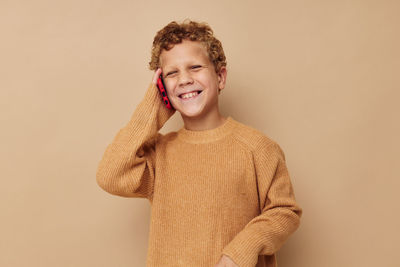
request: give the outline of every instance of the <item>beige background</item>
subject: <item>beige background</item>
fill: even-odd
[[[0,266],[145,266],[150,215],[150,205],[146,199],[131,199],[112,196],[101,190],[95,182],[96,169],[107,144],[127,121],[142,98],[152,76],[147,67],[152,40],[156,32],[170,21],[190,18],[209,23],[223,44],[228,62],[228,83],[220,96],[221,112],[262,131],[278,142],[284,150],[298,201],[305,211],[301,226],[278,253],[279,267],[310,267],[399,266],[399,167],[400,132],[399,119],[400,1],[235,1],[94,1],[82,0],[44,1],[0,0],[0,8],[1,168],[2,174],[1,195]],[[161,131],[167,132],[183,126],[180,115],[176,113]]]

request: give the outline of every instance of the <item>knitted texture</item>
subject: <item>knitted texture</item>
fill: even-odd
[[[299,226],[302,210],[295,201],[295,196],[286,164],[284,152],[276,142],[258,130],[243,124],[228,116],[223,124],[214,129],[199,131],[194,131],[183,128],[164,135],[158,132],[175,111],[167,109],[161,101],[156,85],[150,84],[143,99],[137,107],[128,123],[117,133],[112,142],[108,145],[98,166],[96,177],[98,185],[106,191],[117,196],[147,198],[151,205],[151,218],[146,267],[172,266],[213,267],[223,254],[228,255],[239,267],[268,267],[277,266],[275,254],[287,239]]]

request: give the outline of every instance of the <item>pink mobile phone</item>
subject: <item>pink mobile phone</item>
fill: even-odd
[[[172,106],[168,97],[167,94],[166,88],[163,81],[162,74],[160,74],[159,78],[157,80],[157,86],[161,94],[163,103],[165,104],[167,108],[172,109]]]

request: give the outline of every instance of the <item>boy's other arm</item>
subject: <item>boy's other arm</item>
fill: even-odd
[[[278,144],[274,142],[261,146],[254,154],[254,162],[256,171],[260,202],[261,214],[250,221],[233,239],[223,250],[222,253],[230,257],[235,263],[241,267],[254,267],[257,263],[258,255],[271,255],[277,252],[288,238],[299,226],[302,213],[302,209],[296,204],[294,192],[290,179],[288,170],[286,165],[284,153]]]
[[[156,144],[162,135],[158,132],[167,120],[174,114],[175,110],[166,108],[161,99],[160,94],[156,86],[156,78],[161,74],[161,69],[158,69],[153,77],[153,81],[148,88],[143,99],[139,104],[131,117],[130,121],[123,128],[119,130],[112,142],[108,145],[100,162],[96,174],[96,180],[99,186],[109,193],[125,197],[145,197],[152,201],[153,186],[154,182],[155,154],[155,150]]]

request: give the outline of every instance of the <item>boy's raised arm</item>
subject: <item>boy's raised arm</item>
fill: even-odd
[[[143,99],[139,104],[127,124],[122,128],[118,132],[111,143],[107,147],[97,169],[96,176],[96,180],[99,186],[109,193],[125,197],[145,197],[152,201],[152,197],[154,180],[155,154],[155,146],[158,139],[161,135],[159,131],[167,120],[174,114],[175,110],[166,108],[160,99],[161,97],[155,83],[155,78],[160,75],[161,71],[159,68],[155,73],[153,80],[147,90]]]
[[[286,164],[284,153],[278,144],[274,142],[259,147],[254,153],[254,160],[259,191],[261,214],[250,221],[233,239],[223,250],[222,253],[228,256],[238,265],[242,267],[247,267],[256,266],[259,255],[271,255],[277,252],[287,239],[299,226],[302,213],[302,209],[296,203],[293,189]]]

